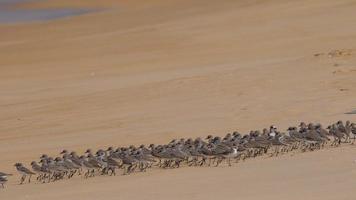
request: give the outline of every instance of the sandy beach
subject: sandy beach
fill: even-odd
[[[220,199],[224,198],[254,200],[261,199],[270,200],[274,199],[351,200],[356,198],[354,191],[356,183],[356,146],[346,144],[338,148],[328,148],[315,152],[290,154],[275,158],[258,158],[231,166],[192,168],[186,167],[169,170],[154,169],[144,173],[112,177],[101,176],[91,179],[76,178],[47,184],[33,183],[19,186],[19,178],[13,164],[20,161],[27,165],[44,153],[56,155],[64,149],[82,152],[89,148],[95,149],[134,144],[166,143],[175,138],[205,136],[209,134],[222,135],[237,130],[243,133],[275,125],[283,130],[302,121],[329,124],[339,120],[356,121],[356,114],[344,114],[356,110],[356,3],[352,0],[333,1],[329,0],[279,0],[233,1],[193,0],[150,1],[138,0],[47,0],[16,4],[15,9],[95,9],[99,11],[52,20],[13,24],[0,24],[0,170],[15,174],[0,194],[0,199],[22,200],[57,199],[75,200],[82,199]]]

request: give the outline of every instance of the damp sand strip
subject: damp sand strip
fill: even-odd
[[[54,9],[24,10],[4,10],[0,9],[0,23],[5,24],[20,23],[33,22],[44,21],[48,21],[67,17],[80,15],[85,14],[91,12],[93,12],[93,10],[87,9]]]
[[[24,2],[27,0],[0,0],[0,24],[4,24],[25,23],[34,22],[47,21],[64,18],[73,16],[82,15],[91,12],[98,11],[93,9],[78,9],[74,8],[48,9],[14,9],[10,7],[18,3]]]
[[[356,110],[353,111],[345,113],[346,114],[356,114]]]

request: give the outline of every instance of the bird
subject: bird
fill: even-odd
[[[22,163],[17,163],[13,166],[15,166],[17,171],[22,175],[20,184],[24,184],[23,183],[25,180],[27,176],[29,176],[28,181],[29,184],[31,181],[31,176],[36,174],[28,169],[29,168],[24,167]]]
[[[331,145],[334,146],[334,145],[337,146],[341,144],[341,139],[344,138],[344,133],[342,133],[339,129],[336,124],[333,124],[327,127],[327,130],[328,128],[330,134],[333,135],[334,139],[334,140]]]
[[[356,139],[356,124],[355,123],[351,123],[350,127],[351,125],[351,132],[354,136],[352,144],[354,144]]]
[[[8,181],[7,178],[8,176],[12,176],[12,174],[4,173],[5,172],[0,172],[0,183],[2,187],[3,188],[4,188],[4,184]]]
[[[4,173],[5,172],[0,172],[0,177],[5,178],[9,177],[7,176],[12,176],[12,174]]]
[[[139,171],[143,172],[152,167],[157,166],[164,169],[171,168],[177,168],[184,164],[188,166],[199,166],[215,164],[217,166],[224,161],[231,167],[231,159],[235,159],[236,163],[241,159],[250,158],[258,156],[268,155],[269,149],[275,152],[271,154],[276,156],[280,153],[286,153],[299,150],[303,152],[307,150],[311,151],[320,149],[330,140],[329,137],[333,136],[334,140],[331,145],[336,146],[341,145],[341,140],[350,141],[349,135],[354,135],[354,142],[356,139],[356,124],[348,121],[344,124],[341,120],[328,126],[328,131],[320,124],[301,122],[298,127],[294,126],[289,127],[285,133],[273,125],[262,130],[262,131],[254,129],[244,135],[236,131],[228,133],[223,137],[208,135],[205,139],[199,138],[188,138],[174,139],[167,143],[158,145],[152,144],[147,147],[144,145],[137,146],[131,145],[127,147],[110,147],[106,150],[99,149],[95,154],[89,148],[82,156],[73,151],[70,153],[66,150],[61,151],[59,157],[51,157],[46,154],[41,155],[39,163],[35,161],[31,162],[31,170],[27,169],[21,162],[14,165],[19,173],[22,175],[20,184],[24,183],[29,176],[28,182],[31,183],[31,176],[37,174],[37,181],[49,182],[72,177],[76,173],[80,176],[83,169],[84,178],[93,177],[97,171],[101,175],[116,175],[115,169],[123,169],[124,175]],[[0,188],[3,188],[11,174],[0,172]]]
[[[38,174],[37,181],[42,181],[43,183],[45,182],[45,178],[46,178],[48,174],[49,177],[49,170],[42,166],[38,165],[39,164],[35,161],[32,161],[31,164],[32,170],[36,173]]]
[[[344,122],[340,120],[340,121],[337,122],[336,125],[339,131],[343,133],[344,134],[346,138],[345,137],[345,142],[349,142],[350,138],[350,132],[352,131],[348,131],[346,127],[343,123]],[[350,125],[349,123],[348,125]]]
[[[5,188],[4,184],[8,181],[6,177],[7,176],[0,176],[0,183],[3,189],[4,188]]]

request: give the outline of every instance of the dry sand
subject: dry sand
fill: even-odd
[[[343,114],[356,109],[356,3],[352,0],[253,0],[219,0],[154,0],[150,1],[138,0],[51,0],[28,3],[18,6],[24,8],[57,8],[61,7],[98,8],[102,11],[85,15],[48,22],[12,25],[0,25],[0,171],[16,173],[12,165],[17,161],[28,163],[43,153],[56,154],[63,149],[82,151],[86,149],[131,144],[145,144],[166,142],[173,138],[203,136],[210,134],[222,135],[230,131],[238,130],[242,132],[275,124],[283,129],[302,120],[329,123],[339,119],[356,121],[356,116]],[[354,200],[356,182],[356,147],[348,145],[340,148],[276,158],[251,160],[232,167],[206,168],[186,168],[171,170],[153,170],[128,176],[101,177],[85,180],[79,178],[47,184],[18,185],[18,176],[12,177],[5,191],[0,189],[0,199],[18,200],[61,199],[73,200],[84,199],[247,199],[291,199]]]

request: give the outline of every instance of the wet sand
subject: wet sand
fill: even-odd
[[[7,0],[0,0],[0,24],[5,24],[24,23],[35,22],[46,21],[63,18],[73,16],[80,15],[95,11],[90,9],[80,8],[82,9],[76,8],[42,9],[22,9],[16,8],[16,5],[21,3],[34,2],[27,0],[17,0],[13,1]]]
[[[0,117],[0,171],[16,173],[12,165],[18,161],[29,163],[43,153],[55,155],[63,149],[74,150],[81,152],[88,148],[96,149],[119,145],[161,143],[169,141],[174,138],[204,136],[211,134],[222,135],[235,130],[245,133],[252,129],[260,129],[275,124],[283,130],[302,121],[313,121],[327,124],[340,119],[356,121],[356,116],[344,114],[355,108],[356,62],[356,28],[354,24],[356,6],[352,0],[332,1],[326,0],[306,1],[228,1],[197,0],[193,1],[170,1],[156,0],[148,2],[137,0],[112,1],[52,0],[22,4],[21,8],[43,9],[58,8],[107,8],[106,12],[94,13],[42,23],[31,23],[15,25],[0,24],[0,106],[2,113]],[[85,180],[80,178],[48,184],[34,184],[18,186],[18,176],[11,179],[6,190],[0,190],[0,199],[92,199],[202,199],[231,198],[252,199],[292,199],[349,200],[354,199],[352,187],[355,179],[355,146],[348,145],[340,148],[269,159],[258,159],[230,167],[224,166],[216,168],[185,168],[173,170],[154,170],[129,176],[101,177]],[[345,53],[335,53],[335,49]]]

